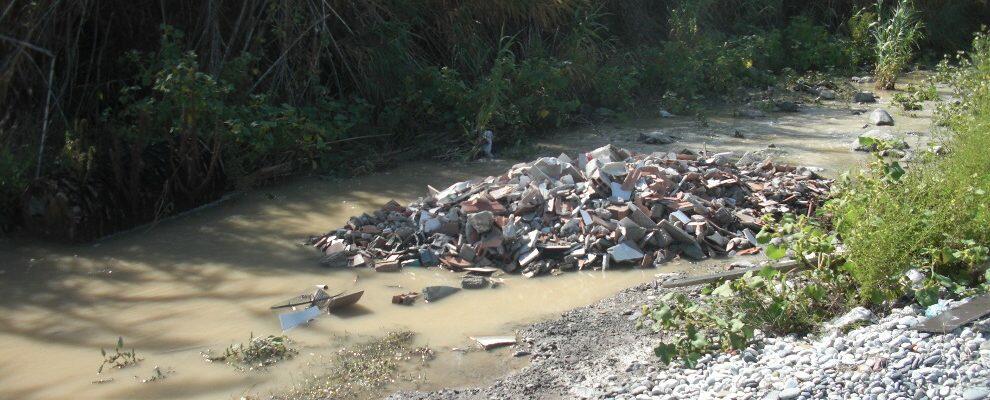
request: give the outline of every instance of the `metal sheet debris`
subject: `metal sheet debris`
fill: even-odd
[[[281,328],[283,332],[291,330],[300,325],[305,324],[319,316],[321,313],[319,307],[312,306],[299,311],[288,312],[280,314],[278,316]]]
[[[951,308],[934,317],[928,319],[920,323],[913,328],[919,331],[934,333],[947,333],[974,320],[984,316],[990,313],[990,293],[972,297],[965,303]]]

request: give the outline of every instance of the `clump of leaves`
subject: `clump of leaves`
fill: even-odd
[[[135,376],[141,383],[149,383],[164,380],[168,378],[175,371],[170,368],[163,371],[159,366],[155,366],[152,375],[146,378],[139,378]]]
[[[285,393],[273,395],[274,399],[312,400],[329,398],[338,399],[350,399],[378,397],[383,387],[396,379],[401,363],[418,357],[424,362],[432,358],[433,352],[426,348],[412,348],[414,333],[406,331],[389,333],[382,337],[358,345],[354,347],[340,350],[326,365],[322,363],[312,370],[322,371],[317,375],[311,376],[299,386]]]
[[[937,92],[937,89],[932,82],[928,82],[927,85],[920,87],[909,86],[906,93],[895,93],[893,97],[892,101],[901,108],[906,111],[914,111],[923,110],[923,101],[936,101],[940,99]]]
[[[291,341],[285,336],[279,336],[271,335],[263,337],[256,337],[252,334],[247,343],[234,344],[226,348],[223,354],[216,356],[212,355],[212,351],[203,352],[203,356],[210,362],[223,362],[241,369],[262,369],[275,364],[280,361],[291,359],[299,352],[291,347]]]
[[[98,373],[102,373],[106,367],[115,368],[119,369],[138,364],[138,363],[144,359],[138,357],[133,347],[129,352],[124,349],[124,343],[122,337],[118,337],[113,353],[108,352],[106,349],[101,348],[101,353],[104,358],[98,369]]]

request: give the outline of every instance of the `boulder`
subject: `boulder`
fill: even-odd
[[[870,122],[877,126],[894,126],[894,121],[892,117],[886,110],[882,109],[875,109],[870,115]]]

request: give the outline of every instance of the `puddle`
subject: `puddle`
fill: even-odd
[[[21,399],[227,399],[284,388],[305,377],[307,362],[349,343],[390,330],[411,330],[417,333],[417,344],[435,348],[439,357],[426,368],[415,368],[404,373],[421,379],[396,383],[401,388],[428,389],[477,385],[525,365],[508,351],[453,353],[451,347],[471,347],[470,335],[512,334],[513,328],[591,303],[667,270],[704,270],[702,266],[675,262],[659,270],[619,270],[575,273],[530,279],[509,275],[501,288],[461,292],[430,305],[418,300],[412,308],[390,304],[391,295],[436,284],[458,285],[460,275],[437,269],[409,268],[394,274],[356,270],[319,268],[313,251],[297,244],[308,236],[343,225],[349,216],[378,208],[393,198],[404,204],[425,193],[425,184],[441,187],[466,178],[494,174],[512,165],[509,161],[446,165],[419,162],[390,172],[336,182],[308,178],[249,193],[207,209],[86,246],[59,246],[16,238],[0,244],[0,398]],[[546,153],[585,151],[607,143],[644,151],[708,148],[717,151],[762,149],[771,142],[784,152],[782,160],[820,167],[833,176],[866,160],[866,155],[849,151],[868,116],[851,114],[846,104],[809,108],[798,114],[773,114],[764,121],[712,116],[703,128],[692,118],[637,121],[614,127],[609,125],[550,136],[540,141]],[[300,356],[265,373],[239,372],[227,366],[206,363],[198,353],[209,348],[219,350],[257,335],[278,334],[278,322],[267,307],[321,282],[333,288],[366,290],[358,306],[287,334],[300,345]],[[140,366],[95,375],[101,359],[99,348],[112,348],[118,335],[144,359]],[[897,121],[899,131],[928,131],[930,110],[911,118],[887,105]],[[657,146],[636,143],[637,134],[657,128],[682,137],[676,144]],[[155,366],[176,371],[165,380],[143,384],[134,379],[150,377]],[[92,380],[113,377],[115,382],[97,385]],[[876,106],[855,106],[868,112]],[[731,136],[738,129],[745,138]]]

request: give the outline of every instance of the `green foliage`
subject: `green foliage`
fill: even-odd
[[[843,179],[835,198],[827,204],[851,261],[857,266],[849,271],[858,283],[865,300],[875,303],[902,295],[905,289],[896,283],[908,268],[929,272],[930,276],[943,275],[965,286],[975,285],[984,280],[984,249],[990,241],[990,212],[987,195],[990,191],[990,161],[984,151],[990,144],[990,75],[990,40],[981,34],[974,41],[974,51],[965,57],[966,62],[953,73],[946,72],[952,86],[961,100],[955,109],[959,112],[946,121],[948,132],[942,141],[948,155],[942,157],[930,155],[892,175],[889,162],[873,162],[869,170]]]
[[[914,48],[922,37],[922,23],[918,18],[912,0],[898,0],[892,12],[888,15],[884,9],[882,0],[877,0],[877,22],[874,26],[873,33],[876,49],[876,62],[874,73],[877,89],[893,89],[898,75],[912,58]]]
[[[29,170],[31,164],[26,160],[12,154],[8,148],[0,148],[0,210],[5,210],[0,212],[0,232],[7,231],[14,223],[14,214],[12,211],[17,209],[20,200],[20,196],[26,188],[29,182],[28,176]]]
[[[807,17],[800,16],[792,19],[784,31],[783,37],[786,39],[788,66],[800,72],[811,70],[816,70],[820,71],[838,67],[843,69],[849,62],[845,50],[848,44],[841,40],[836,40],[822,25],[817,25]]]
[[[862,67],[868,65],[872,65],[876,59],[875,44],[872,33],[872,29],[877,20],[877,14],[865,8],[856,11],[850,18],[847,24],[849,35],[849,42],[848,53],[850,58],[850,62],[853,67]]]
[[[919,87],[909,86],[905,92],[898,92],[893,95],[892,102],[901,108],[906,111],[912,111],[923,110],[923,101],[937,101],[939,98],[934,82],[927,82],[924,86]]]
[[[746,347],[754,335],[755,330],[771,335],[804,334],[812,332],[823,322],[847,310],[855,300],[855,284],[845,269],[850,266],[835,267],[841,260],[836,253],[837,238],[811,218],[786,214],[779,220],[766,219],[764,228],[756,238],[765,246],[769,259],[781,259],[789,252],[811,270],[790,274],[767,268],[756,273],[748,272],[743,277],[711,286],[703,292],[706,296],[697,301],[688,300],[683,294],[669,293],[654,306],[644,306],[642,318],[638,324],[667,335],[655,349],[656,355],[666,362],[679,358],[692,367],[702,355],[715,350],[740,350]]]
[[[654,352],[664,363],[679,359],[692,368],[703,355],[717,349],[725,351],[744,349],[754,334],[752,326],[745,323],[745,317],[742,313],[731,312],[726,315],[716,315],[710,305],[689,300],[686,296],[680,293],[668,293],[660,299],[655,307],[643,306],[643,316],[637,324],[647,327],[658,333],[663,331],[668,337],[654,348]]]

